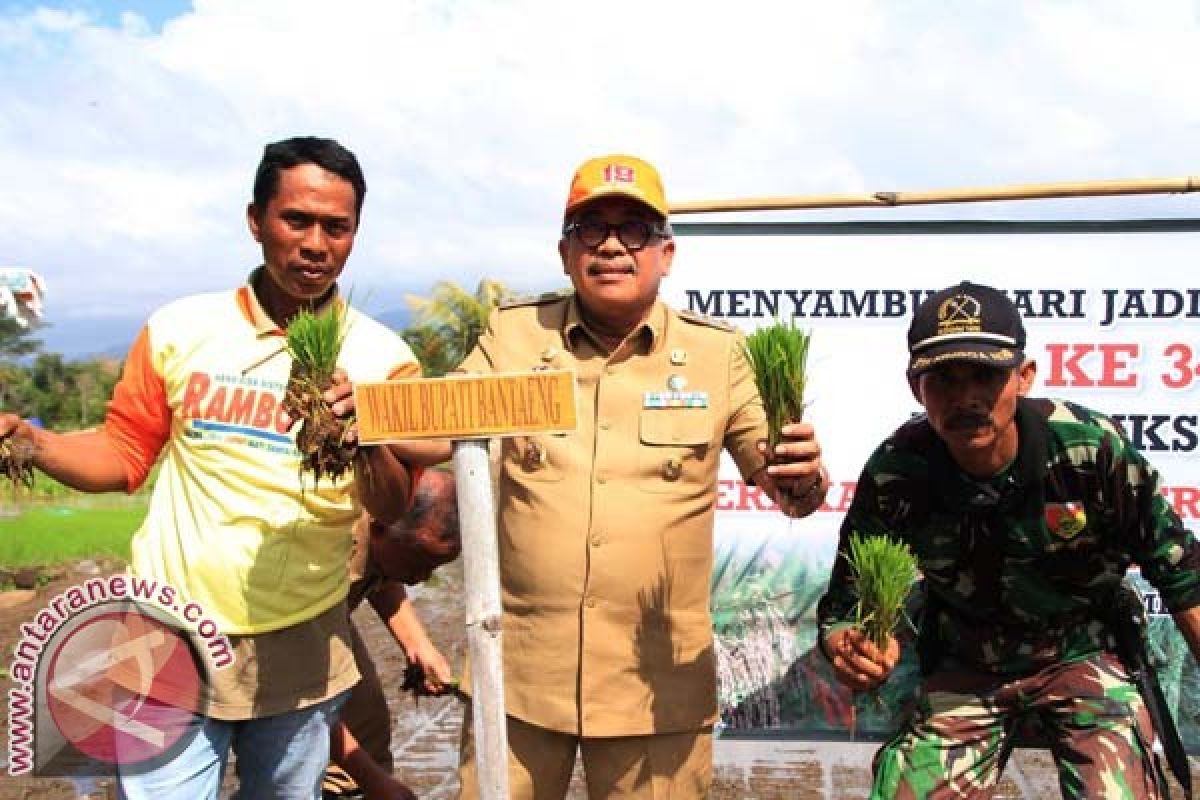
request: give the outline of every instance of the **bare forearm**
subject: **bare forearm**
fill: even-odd
[[[361,503],[370,515],[378,521],[389,524],[399,521],[408,507],[411,490],[411,474],[408,468],[387,445],[365,447],[355,465],[357,486]]]
[[[406,463],[429,467],[438,465],[449,460],[452,455],[452,441],[439,440],[408,440],[389,444],[393,454]]]
[[[425,691],[435,694],[439,693],[445,685],[454,682],[453,671],[443,655],[432,641],[418,616],[414,605],[408,597],[403,585],[393,582],[388,582],[370,596],[370,602],[389,629],[409,661],[419,666],[425,674]]]
[[[403,584],[389,580],[369,596],[369,601],[379,616],[383,620],[407,657],[429,645],[430,641]]]
[[[62,434],[30,427],[30,435],[35,447],[34,466],[55,480],[77,490],[91,492],[125,491],[128,485],[124,466],[112,442],[102,429]]]
[[[406,587],[398,581],[389,579],[382,582],[378,589],[367,596],[370,603],[379,616],[385,623],[405,605],[410,604]]]
[[[386,625],[407,656],[420,646],[428,642],[428,638],[403,587],[398,585],[390,592],[387,587],[392,584],[386,584],[382,589],[371,596],[370,602]]]

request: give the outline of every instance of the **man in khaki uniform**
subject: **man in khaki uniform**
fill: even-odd
[[[756,482],[792,516],[803,516],[819,507],[827,487],[813,430],[807,423],[789,426],[770,467],[765,466],[766,423],[760,399],[736,333],[724,325],[671,309],[658,300],[659,281],[669,272],[675,251],[661,179],[650,163],[616,154],[584,162],[571,183],[559,252],[575,291],[504,306],[492,315],[487,329],[460,369],[469,372],[501,372],[546,367],[576,370],[580,424],[574,433],[503,440],[498,495],[510,787],[513,798],[562,798],[580,750],[591,797],[703,797],[711,780],[711,730],[717,715],[715,665],[709,609],[713,519],[720,452],[728,449],[746,480]],[[462,795],[477,796],[469,720],[463,727]]]

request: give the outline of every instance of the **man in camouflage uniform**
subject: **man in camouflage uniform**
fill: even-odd
[[[838,560],[818,610],[822,647],[840,681],[856,690],[871,690],[884,681],[897,662],[899,649],[893,638],[882,653],[852,624],[857,599],[845,557],[851,533],[891,536],[911,546],[923,574],[927,600],[921,635],[924,686],[909,724],[876,755],[873,798],[988,798],[1010,753],[1019,720],[1038,719],[1048,736],[1064,797],[1160,797],[1162,774],[1152,749],[1154,729],[1127,665],[1118,658],[1113,633],[1102,620],[1131,562],[1158,589],[1195,657],[1200,641],[1200,548],[1159,492],[1159,476],[1108,418],[1072,403],[1027,398],[1037,367],[1024,356],[1025,333],[1016,307],[996,289],[965,283],[937,292],[917,309],[908,334],[910,387],[926,413],[902,425],[869,457],[841,531]]]

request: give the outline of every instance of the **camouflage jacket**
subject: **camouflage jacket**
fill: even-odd
[[[921,625],[936,625],[932,637],[942,655],[967,666],[999,673],[1025,672],[1055,661],[1076,660],[1113,645],[1096,611],[1135,562],[1173,613],[1200,604],[1200,547],[1160,493],[1159,476],[1110,419],[1070,402],[1023,398],[1018,407],[1019,453],[1012,466],[988,481],[976,481],[959,470],[923,415],[898,428],[868,459],[841,530],[838,554],[828,588],[817,609],[822,635],[852,620],[857,599],[844,556],[850,534],[888,534],[909,544],[919,561],[931,610]]]

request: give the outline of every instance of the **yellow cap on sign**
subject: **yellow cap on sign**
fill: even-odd
[[[569,214],[580,205],[599,197],[614,195],[627,196],[647,206],[664,218],[668,217],[668,207],[662,182],[657,170],[646,161],[629,155],[614,154],[591,159],[583,163],[575,172],[571,184],[564,214]]]

